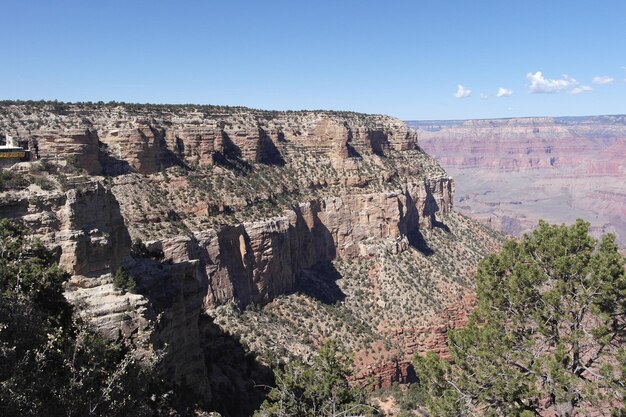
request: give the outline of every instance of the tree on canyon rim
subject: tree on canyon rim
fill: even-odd
[[[292,416],[307,417],[345,417],[354,415],[367,416],[379,415],[376,409],[367,404],[367,396],[364,389],[351,387],[347,379],[350,374],[349,359],[341,351],[338,344],[334,340],[330,340],[321,346],[314,356],[310,365],[295,360],[289,363],[282,369],[277,369],[275,373],[276,381],[276,387],[269,392],[268,398],[254,415],[256,417],[288,417]]]
[[[149,401],[156,380],[149,369],[138,362],[130,349],[120,344],[106,340],[93,331],[77,316],[63,294],[63,284],[70,276],[54,262],[54,256],[39,241],[28,238],[26,229],[5,219],[0,219],[0,416],[99,416],[154,415],[159,405]]]
[[[614,235],[606,235],[598,242],[589,235],[589,224],[578,219],[572,226],[554,226],[541,221],[535,231],[519,240],[508,240],[498,254],[491,255],[480,263],[476,276],[478,304],[465,328],[450,331],[448,339],[452,362],[443,361],[433,354],[415,358],[415,366],[427,406],[434,416],[451,416],[483,415],[490,416],[532,416],[549,414],[560,416],[587,415],[593,410],[614,410],[613,415],[626,415],[617,408],[624,407],[626,391],[626,278],[623,256],[619,254]]]

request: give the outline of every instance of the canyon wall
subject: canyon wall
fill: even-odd
[[[457,182],[457,208],[462,212],[506,233],[518,235],[528,231],[542,218],[552,223],[573,222],[578,216],[591,222],[593,231],[597,234],[615,232],[621,245],[626,245],[626,188],[623,183],[626,175],[626,116],[598,116],[570,118],[530,118],[439,122],[435,121],[407,122],[417,130],[421,147],[438,160]]]
[[[392,117],[330,112],[265,112],[239,108],[140,106],[4,104],[0,118],[0,131],[27,140],[37,152],[34,161],[15,165],[11,170],[31,180],[27,189],[0,191],[0,215],[23,222],[57,253],[60,265],[72,274],[66,294],[108,338],[130,340],[148,355],[164,355],[160,366],[170,380],[188,386],[206,399],[212,397],[212,384],[236,392],[233,381],[225,381],[222,364],[207,366],[208,358],[214,355],[210,338],[244,338],[257,330],[237,331],[233,326],[216,323],[227,318],[225,311],[248,311],[250,306],[264,306],[267,311],[294,297],[307,296],[305,306],[340,305],[336,313],[346,317],[341,303],[370,303],[379,310],[385,303],[367,298],[367,291],[396,291],[390,272],[384,285],[376,278],[352,296],[342,286],[358,282],[347,278],[351,270],[337,271],[338,266],[384,260],[405,254],[421,258],[427,279],[435,281],[449,269],[423,236],[465,240],[466,221],[458,220],[458,230],[451,231],[441,220],[452,215],[453,180],[417,146],[417,133]],[[442,312],[441,303],[451,294],[463,294],[472,289],[470,276],[444,278],[431,292],[429,283],[413,287],[407,294],[428,293],[429,304],[402,304],[414,322],[429,322]],[[370,332],[376,340],[394,339],[376,327],[355,327],[355,333],[338,333],[349,344]],[[130,275],[137,284],[136,294],[113,287],[113,277],[122,271]],[[405,314],[392,308],[377,316],[396,323]],[[269,341],[260,347],[250,342],[246,347],[260,354],[271,351]],[[482,245],[461,254],[476,258],[486,250]],[[287,321],[274,335],[295,331]],[[308,311],[297,325],[315,322]],[[427,325],[416,333],[441,334]],[[449,258],[442,243],[441,258]],[[289,354],[304,353],[298,347]],[[372,272],[380,267],[371,263]]]
[[[309,201],[268,220],[244,223],[237,226],[225,227],[211,237],[201,233],[200,255],[210,284],[207,305],[218,306],[235,299],[243,308],[251,303],[264,304],[279,295],[292,292],[296,287],[296,282],[302,272],[323,263],[329,263],[338,256],[348,260],[367,255],[366,242],[374,240],[399,240],[408,233],[420,227],[431,227],[436,212],[446,213],[450,210],[451,194],[451,182],[448,178],[411,184],[397,193],[345,195]]]

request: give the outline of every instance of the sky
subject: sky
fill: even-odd
[[[0,0],[0,99],[80,101],[110,101],[231,105],[275,110],[326,109],[388,114],[407,120],[458,119],[537,116],[573,116],[626,113],[626,1],[534,0],[412,0],[331,0],[176,0]]]

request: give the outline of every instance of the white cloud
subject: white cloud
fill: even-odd
[[[513,91],[512,90],[501,87],[499,87],[497,94],[496,92],[496,97],[507,97],[512,95],[513,93]]]
[[[584,92],[587,92],[593,90],[588,86],[581,86],[576,79],[575,79],[564,74],[561,79],[545,79],[541,71],[537,71],[536,73],[528,73],[527,78],[531,83],[529,90],[530,93],[537,93],[552,94],[562,92],[568,92],[574,95]]]
[[[453,95],[457,98],[465,98],[470,96],[472,91],[473,90],[468,89],[462,85],[459,84],[457,90],[457,92]]]
[[[581,87],[576,87],[571,90],[570,93],[572,95],[576,95],[584,92],[588,92],[592,91],[592,88],[588,86],[579,86]]]
[[[609,76],[597,76],[592,78],[592,83],[600,85],[609,85],[613,83],[614,80],[615,79]]]
[[[527,73],[527,78],[531,83],[529,90],[532,93],[555,93],[572,89],[577,85],[576,81],[565,75],[562,79],[545,79],[541,71],[537,71],[535,74]]]
[[[481,92],[480,97],[482,100],[487,100],[489,96],[483,93],[482,94]]]

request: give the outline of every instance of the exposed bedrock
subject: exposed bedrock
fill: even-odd
[[[118,202],[112,192],[100,182],[96,181],[83,184],[66,192],[29,189],[14,193],[6,192],[1,194],[0,209],[2,217],[21,221],[46,243],[58,251],[60,265],[73,275],[88,276],[98,275],[115,270],[130,253],[130,238],[123,219]]]
[[[121,265],[122,260],[129,255],[130,238],[120,211],[119,205],[111,191],[99,182],[87,188],[81,189],[71,189],[66,194],[65,205],[58,213],[60,223],[60,230],[56,237],[61,247],[60,264],[73,274],[87,276],[111,272]]]
[[[452,182],[448,178],[407,185],[405,190],[395,193],[346,195],[310,201],[285,212],[280,216],[261,221],[245,223],[197,233],[192,237],[180,237],[151,244],[163,251],[166,257],[176,262],[192,260],[197,260],[208,282],[206,307],[215,307],[235,300],[242,308],[251,303],[264,304],[279,295],[294,292],[302,274],[317,265],[330,262],[337,256],[348,259],[367,256],[370,247],[365,243],[378,240],[386,240],[396,248],[408,245],[407,237],[413,231],[423,227],[431,227],[436,212],[447,213],[451,208]]]
[[[192,385],[197,392],[205,395],[209,394],[198,324],[207,283],[199,272],[197,261],[163,262],[130,256],[131,240],[115,196],[102,182],[94,181],[63,193],[28,191],[17,193],[0,193],[0,211],[3,217],[20,220],[26,225],[58,254],[60,265],[72,274],[66,294],[69,300],[80,306],[85,316],[97,326],[102,333],[113,339],[130,339],[146,352],[162,350],[165,354],[161,367],[171,380]],[[122,266],[136,279],[141,295],[122,292],[112,287],[112,276]]]
[[[332,113],[316,112],[270,113],[255,111],[239,114],[224,114],[214,117],[187,114],[183,117],[168,118],[115,116],[109,113],[103,114],[94,111],[88,118],[78,111],[76,115],[63,115],[48,125],[38,120],[25,117],[17,124],[0,122],[0,128],[26,139],[36,139],[40,157],[44,159],[58,159],[69,158],[92,175],[119,175],[132,172],[146,174],[158,172],[172,165],[210,165],[224,156],[234,156],[250,162],[280,164],[284,160],[277,147],[280,142],[291,142],[313,153],[329,155],[339,159],[366,154],[384,155],[389,148],[398,151],[417,149],[417,134],[400,121],[386,116],[369,116],[349,113],[342,116]]]
[[[98,137],[96,132],[87,128],[77,128],[61,129],[45,128],[26,135],[35,139],[37,144],[37,153],[40,158],[47,159],[69,159],[92,175],[96,175],[101,174],[102,168],[99,159]]]
[[[71,300],[84,306],[87,313],[103,332],[112,338],[128,338],[148,350],[164,350],[165,358],[161,365],[164,373],[173,381],[186,384],[202,395],[210,398],[209,377],[205,363],[201,318],[204,310],[235,301],[241,308],[251,303],[263,304],[277,296],[295,291],[309,270],[328,263],[337,256],[349,259],[368,255],[370,240],[383,240],[397,251],[407,247],[406,234],[421,227],[430,227],[435,211],[450,211],[451,183],[448,178],[409,185],[399,193],[338,196],[304,203],[276,218],[196,232],[193,236],[180,236],[147,243],[149,248],[162,250],[165,261],[130,256],[130,239],[114,197],[104,185],[97,183],[80,192],[73,190],[57,198],[58,207],[50,207],[59,229],[54,236],[60,251],[61,264],[74,273],[68,295]],[[136,279],[140,295],[120,292],[111,286],[112,275],[120,265]],[[36,225],[33,216],[26,218]]]
[[[451,212],[454,183],[443,170],[417,147],[416,134],[399,120],[390,117],[324,112],[259,112],[252,110],[203,112],[186,109],[127,109],[122,107],[70,106],[61,115],[41,107],[30,113],[18,105],[11,105],[0,118],[0,128],[36,139],[41,160],[65,160],[80,169],[67,176],[31,163],[16,168],[52,184],[46,190],[34,183],[25,189],[0,192],[0,216],[21,220],[58,253],[60,264],[72,274],[66,294],[99,329],[110,338],[131,340],[148,354],[163,353],[161,367],[167,378],[186,385],[207,399],[212,395],[210,386],[216,379],[227,385],[225,374],[207,366],[215,333],[220,331],[205,312],[234,302],[240,309],[252,304],[265,305],[279,296],[299,291],[315,280],[317,274],[332,268],[331,260],[394,256],[407,250],[422,229],[438,226],[435,215]],[[137,294],[114,288],[113,277],[122,269],[137,282]],[[131,251],[133,238],[142,237],[146,247]],[[223,333],[224,346],[239,346],[231,336]]]
[[[412,362],[415,354],[425,354],[431,351],[446,359],[451,360],[450,351],[447,342],[449,330],[464,326],[467,322],[470,311],[475,307],[476,297],[472,294],[444,308],[440,315],[433,319],[431,323],[413,328],[387,329],[387,335],[392,341],[397,350],[383,353],[387,358],[373,365],[361,369],[352,377],[356,382],[364,386],[369,385],[373,388],[389,388],[395,383],[408,383],[417,381]]]
[[[181,157],[189,163],[201,165],[209,165],[213,163],[213,155],[219,153],[224,153],[224,132],[218,126],[187,126],[168,129],[166,134],[167,146],[177,155]]]
[[[479,168],[506,171],[530,171],[540,169],[568,169],[580,175],[603,175],[607,174],[624,175],[623,157],[626,144],[626,119],[622,116],[600,116],[584,118],[524,118],[481,120],[470,120],[456,123],[452,122],[440,126],[435,122],[407,122],[418,130],[421,145],[446,167],[467,168]]]

